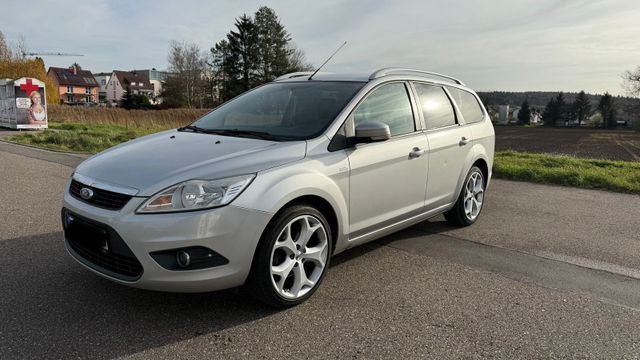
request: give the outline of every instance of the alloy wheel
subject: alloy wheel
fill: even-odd
[[[280,232],[274,244],[271,254],[271,278],[273,286],[279,295],[290,300],[298,299],[308,293],[318,282],[322,275],[326,265],[328,256],[328,240],[327,231],[319,219],[311,215],[301,215],[288,222]]]
[[[476,171],[471,174],[465,186],[464,205],[465,216],[472,221],[476,219],[480,212],[482,207],[484,195],[484,182],[482,174]]]

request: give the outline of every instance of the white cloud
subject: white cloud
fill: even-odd
[[[7,2],[3,7],[1,30],[11,39],[23,33],[31,50],[77,52],[86,54],[81,58],[50,57],[45,59],[48,65],[63,66],[75,61],[94,71],[139,68],[165,68],[168,42],[173,39],[197,42],[205,52],[233,26],[234,19],[243,13],[252,14],[261,4],[274,8],[300,48],[305,50],[309,61],[319,65],[344,40],[350,42],[326,68],[333,71],[366,72],[385,66],[408,66],[448,73],[460,77],[475,88],[486,90],[559,90],[621,93],[619,73],[639,65],[640,5],[628,0],[578,1],[547,0],[491,1],[458,0],[448,1],[364,1],[330,0],[319,2],[286,0],[265,4],[254,1],[210,2],[183,0],[178,2],[85,0],[81,2],[31,1],[27,10],[24,2]]]

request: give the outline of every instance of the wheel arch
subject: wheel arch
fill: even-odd
[[[335,250],[339,233],[339,222],[337,213],[329,201],[318,195],[303,195],[290,200],[282,206],[272,218],[276,218],[277,214],[288,207],[295,205],[305,204],[313,207],[320,211],[325,217],[329,224],[331,230],[332,246],[333,252]]]
[[[490,173],[489,172],[488,164],[484,158],[477,158],[472,165],[473,166],[471,167],[476,166],[480,169],[485,180],[485,184],[488,182]]]

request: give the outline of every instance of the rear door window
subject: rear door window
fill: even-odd
[[[418,83],[414,83],[415,86],[426,125],[427,130],[431,130],[451,126],[456,124],[456,119],[451,102],[443,88],[439,86]]]
[[[467,124],[476,123],[482,121],[484,117],[484,113],[476,97],[472,93],[453,87],[447,87],[447,89],[452,96],[464,118],[464,119]]]

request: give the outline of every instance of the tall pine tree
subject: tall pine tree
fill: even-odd
[[[555,98],[551,98],[547,104],[545,108],[543,113],[542,118],[544,125],[552,127],[556,125],[556,123],[558,116],[558,108],[557,103]]]
[[[518,119],[521,123],[526,125],[530,124],[531,116],[531,111],[528,100],[529,99],[525,99],[521,106],[521,107],[518,113]]]
[[[271,8],[263,6],[256,12],[254,16],[257,34],[259,57],[259,69],[258,71],[261,83],[272,81],[276,77],[289,71],[289,60],[292,54],[293,50],[289,49],[287,45],[291,40],[290,36],[283,26],[279,21],[277,16]]]
[[[303,52],[293,46],[290,35],[280,22],[274,10],[263,5],[255,14],[253,18],[245,14],[236,20],[235,29],[228,33],[225,39],[215,44],[211,49],[211,65],[214,76],[214,87],[218,90],[220,100],[225,101],[241,93],[261,84],[268,82],[285,73],[306,70],[310,67],[305,63]]]
[[[257,84],[257,70],[259,62],[259,53],[257,29],[253,19],[245,14],[236,20],[235,24],[236,30],[230,32],[227,36],[228,45],[231,59],[235,61],[235,67],[231,76],[235,77],[240,76],[239,90],[242,92],[250,89]]]
[[[603,125],[602,123],[603,128],[616,128],[616,110],[613,97],[607,91],[601,98],[597,107],[598,111],[601,113],[603,120]]]
[[[584,91],[580,91],[577,96],[572,106],[572,114],[574,118],[578,120],[578,126],[582,126],[582,122],[583,124],[591,114],[591,105]]]

